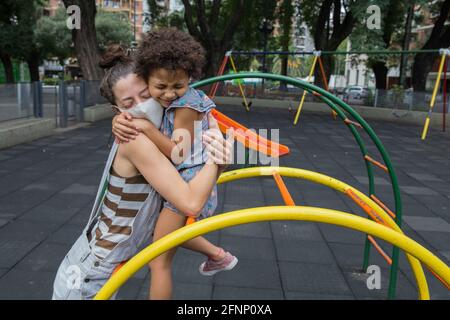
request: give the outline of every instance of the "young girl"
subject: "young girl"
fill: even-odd
[[[156,220],[161,209],[161,196],[174,204],[177,209],[190,215],[196,215],[208,199],[220,173],[219,167],[214,164],[207,164],[196,177],[188,183],[182,179],[173,165],[146,136],[141,135],[128,144],[114,144],[110,152],[89,220],[82,233],[64,258],[57,272],[54,283],[53,299],[92,299],[98,291],[110,277],[113,271],[120,263],[131,258],[144,246],[148,244],[153,233]],[[119,47],[107,51],[101,65],[107,69],[101,87],[101,94],[119,108],[137,109],[149,99],[148,87],[144,80],[134,73],[135,61],[126,54],[124,50]],[[222,157],[230,147],[220,148],[225,142],[222,136],[209,132],[205,132],[206,144],[215,148],[215,155],[208,154],[215,163],[223,161]],[[153,126],[149,121],[134,118],[133,123],[142,127]],[[216,126],[214,119],[210,116],[211,126]],[[103,197],[103,187],[107,187]]]
[[[137,53],[137,74],[147,81],[150,95],[165,108],[161,132],[154,127],[142,130],[168,158],[172,160],[183,179],[189,181],[194,178],[203,167],[206,160],[205,149],[201,145],[201,132],[209,128],[206,115],[215,107],[214,103],[202,92],[189,87],[190,79],[200,77],[205,61],[204,48],[189,35],[173,28],[165,28],[145,34]],[[176,248],[158,257],[149,264],[152,272],[150,290],[150,298],[155,299],[169,299],[172,291],[171,264]],[[194,239],[209,259],[200,265],[200,273],[204,275],[212,275],[220,271],[232,269],[238,262],[237,258],[221,248],[215,247],[202,237]],[[165,201],[155,228],[154,241],[183,226],[187,216],[175,208],[169,201]],[[115,119],[113,131],[118,138],[126,141],[134,138],[130,134],[135,128],[126,119],[126,114]],[[215,186],[206,204],[200,212],[196,219],[209,218],[214,212],[217,205],[217,190]]]

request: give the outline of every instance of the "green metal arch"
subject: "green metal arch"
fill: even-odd
[[[195,83],[191,86],[196,88],[214,83],[228,80],[248,78],[260,78],[284,82],[290,84],[300,87],[309,92],[314,92],[318,93],[321,100],[336,112],[341,119],[345,120],[347,117],[343,110],[352,116],[361,126],[364,129],[379,151],[383,160],[387,167],[393,190],[395,204],[396,222],[399,227],[401,227],[402,208],[400,190],[398,184],[398,180],[388,154],[382,143],[368,123],[352,108],[340,99],[323,89],[310,83],[282,75],[255,72],[244,72],[213,77]],[[390,278],[389,298],[395,298],[395,289],[396,283],[399,251],[397,247],[394,247],[392,255],[392,262]],[[353,125],[349,123],[349,128],[358,144],[363,156],[367,155],[367,150],[359,133]],[[369,181],[369,194],[375,194],[375,187],[372,169],[372,165],[368,160],[364,159]],[[367,264],[370,246],[366,238],[366,245],[364,265]]]

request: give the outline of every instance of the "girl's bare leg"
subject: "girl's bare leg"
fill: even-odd
[[[149,296],[150,299],[155,300],[170,299],[172,294],[172,271],[171,264],[177,248],[173,248],[154,259],[149,264],[151,271],[151,280]],[[166,208],[163,208],[157,221],[153,239],[155,241],[185,225],[186,218]],[[202,253],[213,259],[218,260],[222,259],[224,254],[223,250],[202,237],[198,237],[188,241],[183,244],[183,247]]]

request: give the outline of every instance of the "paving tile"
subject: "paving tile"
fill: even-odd
[[[39,241],[32,241],[13,239],[5,238],[1,237],[0,240],[0,268],[11,268],[27,255],[32,249],[38,245]]]
[[[69,207],[62,209],[57,209],[44,203],[28,211],[19,218],[19,220],[25,220],[47,222],[45,221],[60,222],[66,222],[78,212],[80,211],[80,208],[75,208]]]
[[[173,278],[174,282],[196,283],[199,284],[207,284],[211,285],[213,281],[213,277],[206,277],[201,275],[199,271],[199,267],[202,262],[204,262],[205,258],[204,256],[198,253],[194,253],[188,250],[182,248],[178,249],[173,261]]]
[[[432,174],[422,173],[408,173],[410,176],[419,181],[428,181],[437,182],[441,182],[444,181],[437,176]]]
[[[278,267],[275,261],[244,259],[239,259],[239,262],[233,270],[219,273],[214,276],[214,283],[218,285],[227,286],[238,287],[263,288],[281,290],[281,285]]]
[[[232,236],[244,236],[264,238],[270,238],[272,237],[270,229],[270,226],[269,222],[255,222],[257,223],[244,224],[232,227],[229,227],[221,230],[221,235]]]
[[[65,245],[45,242],[36,247],[19,263],[15,267],[15,269],[20,270],[35,272],[40,271],[56,272],[65,255],[70,250],[70,245]]]
[[[7,224],[7,222],[8,224],[10,220],[6,219],[1,219],[0,217],[0,228]]]
[[[300,221],[277,221],[275,222],[271,222],[271,226],[274,238],[282,240],[295,240],[318,241],[322,241],[324,240],[318,227],[315,223],[306,222]]]
[[[82,194],[89,195],[96,194],[98,187],[97,185],[86,185],[78,183],[76,183],[72,184],[60,192],[63,194]]]
[[[272,261],[276,259],[275,249],[273,243],[272,239],[259,238],[245,237],[234,237],[222,235],[220,239],[220,246],[229,251],[239,259],[251,259],[272,260]]]
[[[53,290],[53,284],[55,276],[55,272],[47,272],[41,271],[35,272],[13,269],[0,279],[0,288],[11,288],[8,290],[0,290],[0,300],[46,300],[51,299]]]
[[[324,264],[317,264],[294,262],[286,262],[283,261],[279,262],[283,284],[283,288],[287,291],[296,291],[326,294],[351,295],[351,292],[341,272],[336,265]]]
[[[450,233],[450,224],[444,220],[440,218],[431,217],[411,216],[404,216],[403,219],[411,228],[417,231],[430,231],[443,232]]]
[[[374,177],[374,182],[376,186],[389,186],[392,184],[387,179],[379,177]],[[360,183],[364,185],[368,185],[369,183],[368,177],[366,176],[354,176],[355,179]]]
[[[277,255],[279,261],[288,261],[305,262],[325,264],[334,264],[336,263],[331,251],[325,242],[306,241],[290,240],[282,240],[276,239],[275,244]]]
[[[323,224],[318,226],[322,232],[323,236],[327,242],[334,243],[339,243],[360,244],[364,244],[365,238],[363,233],[345,228],[332,225]]]
[[[438,193],[437,192],[427,187],[408,186],[404,186],[404,185],[400,187],[402,191],[408,194],[413,195],[436,195],[437,197]]]
[[[54,243],[71,245],[75,243],[76,239],[80,236],[84,228],[84,225],[83,225],[64,224],[66,225],[63,226],[55,232],[50,235],[47,240]]]
[[[31,241],[35,241],[40,242],[46,238],[60,227],[62,223],[54,222],[43,222],[24,220],[16,220],[12,222],[1,228],[0,238],[3,239],[14,240]]]
[[[447,264],[449,264],[450,262],[450,251],[440,251],[439,253],[447,259]]]

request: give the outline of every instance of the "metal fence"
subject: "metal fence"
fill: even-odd
[[[38,85],[31,83],[18,83],[14,84],[8,84],[0,85],[0,121],[3,121],[30,117],[39,116],[38,110],[36,108],[40,98]]]
[[[415,111],[428,111],[430,106],[431,92],[415,92],[411,90],[381,90],[377,89],[364,91],[359,94],[351,93],[346,93],[342,90],[335,90],[331,89],[330,92],[342,99],[351,106],[364,106],[378,108],[385,108],[394,110]],[[264,86],[260,83],[256,83],[250,84],[246,83],[242,85],[245,95],[250,99],[261,99],[290,100],[294,103],[296,101],[300,101],[303,93],[303,89],[296,87],[288,86],[281,91],[279,82],[269,81],[265,81]],[[216,96],[233,97],[241,97],[241,92],[239,86],[235,83],[221,83],[217,89]],[[442,92],[436,96],[433,112],[439,113],[443,113],[444,105]],[[319,102],[319,99],[311,94],[307,94],[304,101],[313,102]],[[449,113],[450,99],[450,94],[448,94],[446,103],[445,113]],[[201,89],[208,93],[210,89],[208,86]]]
[[[85,107],[108,103],[99,93],[99,81],[90,81],[82,80],[80,81],[61,81],[56,85],[45,85],[41,82],[8,84],[0,85],[0,122],[4,121],[34,117],[53,118],[58,127],[66,127],[79,122],[83,121],[83,111]]]
[[[104,104],[108,103],[99,93],[100,81],[92,81],[82,80],[80,81],[61,81],[56,85],[45,85],[41,82],[8,84],[0,85],[0,122],[9,120],[35,117],[54,118],[58,127],[66,127],[82,121],[84,108],[98,104]],[[330,91],[351,105],[359,105],[377,108],[386,108],[405,112],[414,111],[428,111],[431,97],[431,92],[414,92],[410,90],[368,90],[360,94],[349,94],[336,90]],[[289,86],[280,91],[280,82],[266,80],[264,83],[244,83],[242,86],[248,99],[263,99],[286,100],[292,101],[293,107],[301,98],[303,90],[297,87]],[[235,83],[220,83],[215,96],[224,96],[237,97],[241,96],[240,87]],[[433,112],[442,114],[444,107],[442,94],[437,94]],[[311,102],[320,100],[309,93],[305,100]],[[448,94],[445,112],[449,114],[450,96]],[[202,88],[208,94],[210,87]]]

